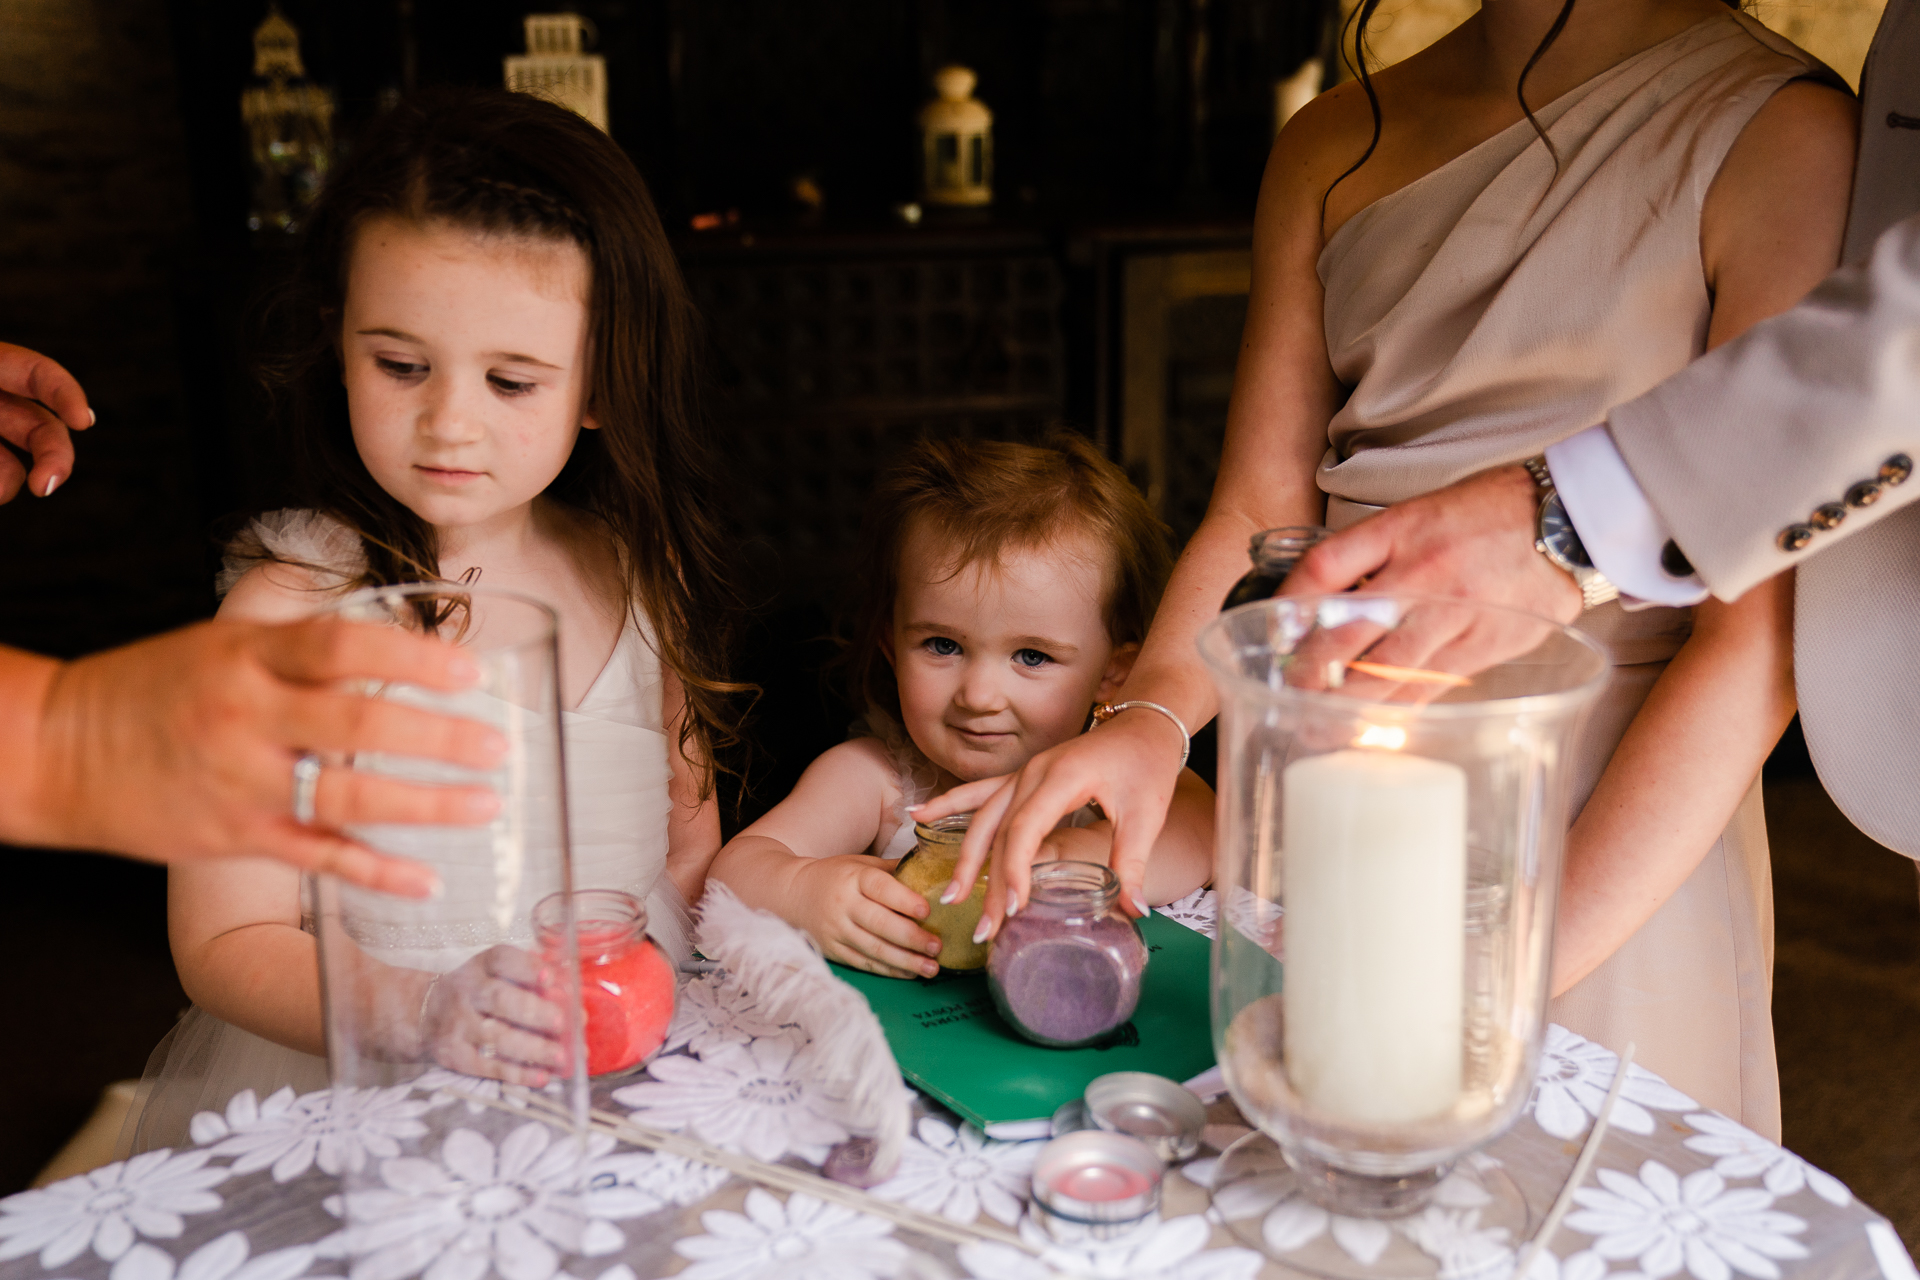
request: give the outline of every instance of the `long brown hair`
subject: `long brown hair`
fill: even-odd
[[[358,585],[384,585],[437,579],[439,558],[434,528],[377,485],[353,443],[337,352],[349,259],[358,230],[374,216],[445,222],[475,231],[573,242],[590,264],[588,403],[602,429],[581,432],[567,463],[546,493],[598,518],[623,565],[624,610],[640,610],[652,627],[660,658],[685,687],[686,707],[678,737],[683,755],[703,766],[702,797],[709,793],[717,753],[739,742],[736,696],[747,689],[727,677],[740,610],[726,576],[721,527],[712,503],[714,475],[703,445],[696,362],[697,317],[646,185],[629,158],[606,134],[565,108],[523,94],[472,89],[425,92],[389,107],[365,129],[310,211],[293,276],[270,309],[277,335],[261,367],[278,418],[290,437],[298,499],[358,533],[368,566]]]
[[[1042,546],[1075,532],[1088,534],[1111,553],[1102,594],[1104,625],[1113,644],[1143,643],[1173,565],[1167,528],[1122,471],[1082,436],[1062,430],[1044,445],[924,438],[879,478],[865,512],[846,656],[854,704],[898,716],[898,688],[885,654],[899,582],[900,556],[913,529],[930,529],[950,548],[954,573],[976,563],[995,564],[1008,549]]]

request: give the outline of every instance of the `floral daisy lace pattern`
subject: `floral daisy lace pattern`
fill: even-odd
[[[1418,1255],[1427,1254],[1442,1277],[1490,1276],[1503,1265],[1510,1271],[1515,1262],[1516,1243],[1506,1228],[1482,1226],[1480,1213],[1494,1199],[1481,1179],[1502,1166],[1499,1160],[1478,1152],[1464,1160],[1436,1189],[1433,1201],[1419,1214],[1393,1223],[1334,1214],[1293,1194],[1291,1178],[1250,1178],[1214,1192],[1214,1213],[1225,1221],[1250,1223],[1267,1247],[1282,1256],[1315,1247],[1332,1247],[1361,1266],[1372,1267],[1396,1249],[1399,1255],[1389,1261],[1415,1275],[1422,1265]],[[1209,1185],[1218,1164],[1208,1160],[1189,1167],[1189,1176]]]
[[[238,1157],[229,1168],[235,1175],[270,1168],[274,1181],[284,1183],[316,1167],[326,1174],[359,1173],[371,1162],[401,1155],[402,1142],[426,1135],[428,1127],[421,1118],[434,1103],[413,1097],[413,1085],[404,1085],[381,1089],[334,1088],[296,1097],[290,1088],[279,1089],[261,1104],[249,1088],[231,1098],[224,1113],[203,1112],[193,1118],[189,1131],[196,1144],[208,1147],[208,1155]]]
[[[1619,1059],[1617,1054],[1553,1023],[1547,1030],[1530,1110],[1540,1129],[1557,1138],[1570,1140],[1583,1135],[1602,1106],[1613,1081]],[[1609,1119],[1611,1126],[1642,1137],[1654,1133],[1656,1121],[1650,1111],[1697,1112],[1699,1104],[1645,1069],[1633,1064]]]
[[[1202,887],[1183,898],[1156,908],[1159,913],[1210,938],[1217,932],[1217,897],[1212,890]]]
[[[851,1135],[833,1117],[833,1105],[807,1076],[803,1067],[806,1048],[795,1036],[758,1038],[744,1045],[725,1043],[704,1056],[670,1056],[656,1059],[648,1070],[651,1079],[617,1089],[611,1097],[652,1124],[671,1129],[688,1129],[705,1141],[772,1162],[792,1153],[816,1165],[824,1161],[829,1147]]]
[[[1684,1146],[1695,1153],[1717,1157],[1712,1170],[1726,1179],[1758,1178],[1768,1192],[1782,1199],[1806,1190],[1835,1207],[1851,1204],[1853,1195],[1843,1183],[1793,1153],[1718,1113],[1707,1112],[1688,1115],[1685,1122],[1698,1132],[1684,1140]]]
[[[555,1280],[565,1254],[602,1257],[618,1252],[627,1242],[614,1220],[640,1216],[658,1207],[651,1197],[616,1185],[580,1196],[578,1155],[567,1138],[540,1121],[526,1121],[497,1144],[473,1129],[457,1129],[448,1134],[435,1159],[412,1156],[382,1161],[379,1172],[382,1185],[349,1190],[326,1204],[351,1224],[317,1243],[320,1256],[354,1258],[353,1274],[363,1280],[394,1280],[418,1274],[426,1280],[479,1280],[494,1269],[508,1280]],[[613,1140],[597,1134],[590,1140],[589,1157],[608,1153]]]
[[[1208,1249],[1214,1227],[1204,1215],[1189,1215],[1150,1223],[1097,1249],[1072,1248],[1054,1244],[1029,1218],[1021,1221],[1020,1238],[1034,1253],[997,1243],[973,1243],[961,1246],[958,1260],[972,1280],[1050,1280],[1057,1276],[1091,1277],[1095,1280],[1253,1280],[1265,1261],[1257,1251],[1235,1247]]]
[[[893,1223],[797,1192],[783,1202],[763,1189],[748,1190],[742,1212],[711,1210],[699,1215],[704,1234],[675,1241],[672,1249],[691,1264],[678,1275],[689,1280],[891,1280],[910,1254],[906,1244],[892,1238]]]
[[[294,1246],[251,1257],[251,1245],[243,1232],[233,1230],[192,1251],[176,1265],[175,1258],[151,1244],[136,1244],[114,1264],[108,1280],[289,1280],[305,1274],[315,1258],[313,1246]]]
[[[1270,1247],[1336,1249],[1358,1261],[1418,1249],[1444,1277],[1508,1280],[1518,1243],[1479,1222],[1487,1196],[1476,1177],[1501,1162],[1484,1153],[1469,1158],[1423,1214],[1390,1227],[1290,1203],[1221,1203],[1213,1213],[1157,1220],[1097,1248],[1068,1248],[1050,1241],[1025,1211],[1036,1142],[998,1142],[922,1100],[898,1171],[873,1194],[958,1222],[1012,1227],[1034,1252],[981,1241],[953,1252],[877,1217],[813,1197],[741,1187],[726,1171],[675,1155],[625,1148],[594,1134],[582,1172],[572,1145],[499,1084],[436,1069],[403,1086],[267,1095],[245,1091],[192,1121],[193,1150],[151,1153],[0,1202],[0,1262],[31,1258],[52,1277],[83,1269],[106,1280],[461,1280],[637,1280],[663,1266],[695,1280],[892,1276],[930,1247],[957,1273],[999,1280],[1058,1275],[1176,1280],[1250,1280],[1263,1264],[1252,1248],[1213,1247],[1217,1213],[1254,1214]],[[1666,1144],[1668,1160],[1645,1159],[1635,1173],[1603,1167],[1582,1188],[1560,1244],[1586,1236],[1586,1245],[1560,1258],[1543,1251],[1526,1280],[1781,1279],[1808,1250],[1808,1213],[1861,1212],[1839,1180],[1635,1068],[1612,1115],[1621,1133]],[[684,985],[667,1046],[642,1074],[601,1086],[600,1096],[648,1123],[765,1160],[818,1164],[848,1131],[804,1071],[810,1046],[797,1027],[776,1025],[724,974],[707,974]],[[1611,1084],[1618,1057],[1564,1029],[1551,1026],[1526,1115],[1559,1143],[1585,1135]],[[296,1195],[316,1179],[346,1177],[346,1190],[323,1201],[336,1226],[321,1239],[279,1250],[194,1218],[219,1212],[234,1194],[220,1184],[246,1176]],[[1244,898],[1226,903],[1231,927],[1265,937],[1279,916],[1275,904]],[[1201,933],[1217,928],[1219,898],[1206,891],[1160,910]],[[1214,1161],[1187,1164],[1189,1179],[1205,1186]]]
[[[228,1167],[209,1165],[211,1152],[159,1150],[0,1200],[0,1263],[36,1254],[42,1267],[53,1271],[90,1251],[106,1262],[116,1262],[142,1238],[165,1240],[179,1237],[185,1229],[185,1216],[219,1210],[224,1200],[211,1190],[233,1175]]]
[[[995,1142],[970,1125],[954,1125],[934,1116],[922,1117],[902,1154],[900,1167],[893,1177],[872,1189],[874,1194],[966,1224],[976,1221],[982,1214],[1011,1226],[1022,1214],[1038,1142]]]
[[[1646,1160],[1635,1177],[1614,1169],[1600,1169],[1596,1186],[1583,1187],[1573,1194],[1579,1209],[1566,1217],[1565,1227],[1594,1237],[1591,1251],[1604,1260],[1634,1262],[1647,1280],[1663,1280],[1684,1270],[1695,1280],[1729,1280],[1736,1274],[1758,1280],[1781,1280],[1781,1261],[1806,1258],[1810,1251],[1794,1237],[1808,1230],[1804,1219],[1772,1208],[1776,1197],[1760,1187],[1729,1188],[1723,1176],[1708,1168],[1680,1176],[1659,1161]]]

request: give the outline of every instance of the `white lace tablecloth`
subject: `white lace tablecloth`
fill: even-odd
[[[1054,1247],[1038,1257],[1003,1243],[941,1244],[839,1204],[747,1186],[719,1169],[594,1138],[586,1201],[564,1195],[571,1163],[555,1131],[539,1121],[479,1105],[446,1092],[485,1084],[438,1070],[395,1089],[239,1096],[194,1120],[192,1149],[161,1150],[0,1201],[0,1280],[410,1280],[628,1280],[676,1274],[690,1280],[861,1280],[899,1275],[1014,1280],[1061,1275],[1176,1280],[1238,1280],[1293,1274],[1236,1243],[1208,1208],[1209,1156],[1170,1176],[1160,1224],[1097,1252]],[[1595,1165],[1558,1233],[1525,1280],[1879,1280],[1920,1280],[1892,1228],[1832,1177],[1634,1067]],[[712,974],[685,986],[667,1051],[642,1076],[596,1090],[596,1103],[761,1159],[817,1165],[846,1132],[803,1075],[807,1046],[795,1031],[758,1017],[751,996]],[[1516,1242],[1479,1226],[1477,1172],[1499,1167],[1523,1189],[1538,1219],[1563,1183],[1616,1070],[1613,1052],[1552,1027],[1529,1109],[1513,1129],[1460,1169],[1423,1216],[1394,1227],[1283,1207],[1264,1219],[1266,1238],[1292,1249],[1321,1237],[1356,1259],[1411,1246],[1430,1256],[1448,1280],[1512,1280]],[[1035,1143],[996,1142],[923,1101],[900,1171],[875,1193],[965,1223],[991,1218],[1042,1244],[1024,1209]],[[373,1184],[354,1204],[363,1237],[344,1230],[340,1175],[351,1170]],[[1179,903],[1168,913],[1206,930],[1211,901]]]

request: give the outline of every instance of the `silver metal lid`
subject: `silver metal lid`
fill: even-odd
[[[1100,1076],[1087,1085],[1084,1095],[1087,1116],[1098,1129],[1136,1138],[1167,1163],[1182,1160],[1197,1154],[1206,1120],[1205,1109],[1196,1096],[1170,1078],[1144,1072],[1118,1072]]]
[[[1145,1144],[1124,1135],[1095,1129],[1071,1133],[1048,1141],[1036,1157],[1031,1181],[1034,1217],[1055,1239],[1063,1242],[1109,1239],[1133,1229],[1158,1212],[1165,1165]]]

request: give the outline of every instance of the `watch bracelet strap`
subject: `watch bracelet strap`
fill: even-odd
[[[1525,459],[1521,465],[1526,469],[1533,480],[1541,498],[1556,490],[1545,454],[1541,453]]]
[[[1581,593],[1583,610],[1590,610],[1617,599],[1621,593],[1618,586],[1595,568],[1584,574],[1572,574]],[[1522,464],[1534,482],[1539,500],[1543,504],[1557,492],[1545,454],[1541,453],[1525,459]],[[1549,556],[1549,560],[1565,570],[1559,563]],[[1546,556],[1546,551],[1541,547],[1541,554]]]

